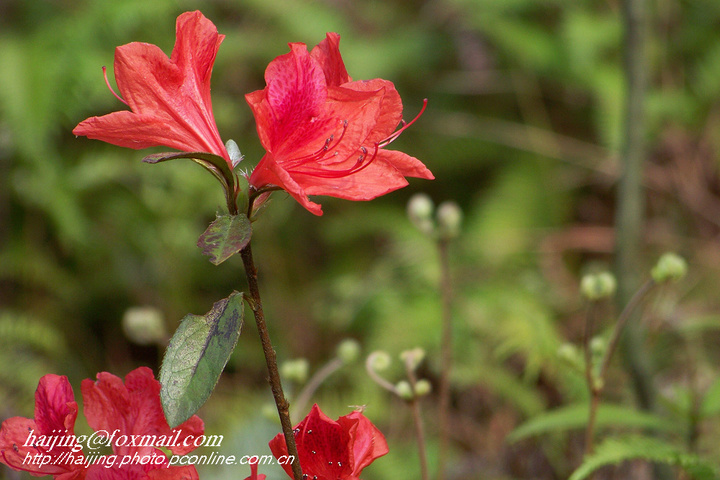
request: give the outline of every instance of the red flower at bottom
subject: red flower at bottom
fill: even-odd
[[[382,433],[358,410],[335,421],[326,416],[317,405],[314,405],[307,417],[296,426],[294,431],[303,478],[310,480],[357,480],[361,471],[376,459],[388,453],[388,446]],[[271,451],[276,458],[287,456],[288,452],[283,433],[276,436],[269,444]],[[288,475],[293,476],[290,463],[282,465]]]
[[[141,367],[127,374],[125,381],[107,372],[98,373],[96,381],[88,379],[83,381],[82,388],[85,415],[98,440],[103,436],[112,449],[112,455],[99,455],[95,449],[100,445],[93,443],[87,457],[74,432],[78,409],[70,383],[65,376],[46,375],[41,378],[35,396],[35,419],[13,417],[4,421],[0,429],[0,462],[16,470],[24,470],[35,476],[51,475],[57,480],[195,480],[199,477],[194,466],[170,466],[166,454],[156,447],[167,447],[173,454],[182,455],[194,449],[193,439],[204,434],[203,421],[196,415],[174,429],[170,428],[165,418],[160,401],[160,385],[149,368]],[[152,444],[155,438],[159,444]]]

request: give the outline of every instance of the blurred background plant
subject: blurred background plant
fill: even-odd
[[[287,42],[319,43],[326,31],[338,31],[348,71],[357,79],[381,77],[395,81],[410,119],[429,98],[427,113],[397,141],[398,148],[418,157],[435,173],[436,181],[411,181],[410,187],[366,204],[323,198],[325,216],[316,218],[278,192],[253,233],[266,310],[281,359],[304,358],[312,372],[329,362],[343,338],[354,337],[364,351],[423,348],[427,353],[418,375],[434,384],[424,401],[429,470],[434,473],[438,443],[434,406],[440,369],[440,272],[435,245],[416,230],[405,214],[405,203],[417,191],[455,200],[463,212],[463,228],[451,251],[454,285],[454,363],[451,389],[448,479],[565,479],[581,463],[585,410],[569,420],[506,438],[519,425],[559,407],[588,404],[582,370],[569,367],[567,342],[581,343],[585,310],[578,286],[582,275],[607,269],[613,262],[615,199],[624,97],[620,3],[615,1],[517,0],[368,0],[124,1],[2,0],[0,8],[0,352],[8,373],[0,376],[0,410],[4,416],[29,414],[33,389],[42,373],[67,374],[75,384],[103,369],[121,376],[140,364],[158,369],[165,332],[172,332],[186,312],[205,313],[215,300],[243,287],[239,258],[214,268],[194,244],[224,201],[212,178],[191,162],[149,166],[139,162],[145,154],[73,137],[70,130],[83,118],[122,107],[106,88],[100,67],[112,65],[114,47],[133,41],[153,42],[170,53],[178,13],[200,7],[225,36],[213,74],[213,106],[223,140],[234,138],[251,166],[263,154],[243,95],[263,86],[263,69],[272,58],[287,51]],[[649,13],[645,203],[640,270],[648,272],[662,251],[679,251],[690,262],[689,278],[653,297],[643,317],[659,406],[649,420],[633,422],[635,399],[621,355],[611,366],[603,398],[622,411],[598,412],[599,432],[638,432],[653,425],[664,441],[705,458],[718,458],[720,405],[718,288],[720,284],[720,185],[717,168],[720,139],[720,2],[659,0]],[[200,412],[209,432],[226,435],[220,454],[263,454],[279,427],[258,413],[268,400],[260,349],[248,324],[216,393]],[[359,404],[388,437],[391,452],[362,473],[365,480],[418,478],[419,472],[411,415],[404,402],[378,389],[360,366],[347,366],[318,386],[312,399],[333,419]],[[151,325],[132,325],[153,337],[149,342],[124,335],[122,319],[139,311],[154,312]],[[607,478],[636,478],[644,464],[633,462],[603,470]],[[200,476],[244,478],[242,467],[204,467]],[[259,467],[271,480],[285,477],[279,467]]]

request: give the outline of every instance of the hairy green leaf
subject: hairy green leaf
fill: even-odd
[[[234,291],[228,298],[216,302],[206,315],[186,315],[171,340],[165,354],[160,372],[161,392],[161,401],[169,424],[174,427],[188,419],[203,405],[214,389],[225,366],[236,344],[241,331],[244,311],[243,294]]]
[[[212,264],[218,265],[243,249],[250,241],[252,233],[252,228],[251,223],[245,214],[237,215],[219,215],[210,225],[200,237],[198,241],[198,246],[202,249],[202,253],[209,256]]]
[[[518,427],[507,438],[511,443],[530,436],[554,432],[585,428],[588,418],[588,403],[568,405],[536,416]],[[597,428],[612,427],[645,428],[658,430],[671,431],[674,427],[672,423],[654,415],[618,405],[604,404],[598,408],[596,423]]]
[[[718,471],[716,466],[699,458],[695,455],[687,453],[668,443],[657,438],[640,436],[612,437],[598,445],[594,453],[585,457],[583,464],[570,476],[569,480],[581,480],[586,478],[599,468],[608,465],[613,465],[629,460],[642,459],[652,462],[666,464],[682,468],[692,478],[696,480],[713,480],[718,478]]]

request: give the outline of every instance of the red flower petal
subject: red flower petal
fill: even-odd
[[[330,32],[326,34],[326,38],[311,50],[311,55],[321,66],[325,75],[328,86],[339,86],[348,82],[351,80],[343,61],[339,49],[340,36],[336,33]]]
[[[111,435],[117,431],[116,440],[120,435],[131,436],[155,435],[175,438],[175,432],[180,431],[179,444],[171,449],[174,453],[183,454],[193,450],[195,446],[191,444],[187,447],[182,444],[182,440],[190,435],[194,437],[203,434],[203,423],[196,415],[172,431],[168,425],[160,401],[160,385],[149,368],[141,367],[127,374],[124,385],[120,378],[106,372],[99,373],[95,382],[88,379],[82,382],[82,390],[85,415],[91,428],[96,431],[104,431]],[[155,448],[150,445],[136,446],[128,444],[122,446],[113,441],[114,453],[124,455],[137,453],[141,454],[151,454]]]
[[[19,417],[13,417],[3,422],[0,428],[0,461],[14,469],[27,471],[34,475],[53,475],[62,480],[79,479],[84,477],[83,465],[75,465],[74,461],[83,459],[82,451],[71,452],[75,444],[74,424],[79,410],[67,377],[55,375],[45,375],[40,380],[35,396],[35,420]],[[37,463],[42,456],[46,465]]]
[[[314,405],[307,417],[297,425],[294,429],[299,458],[303,473],[310,478],[316,476],[320,479],[345,480],[355,480],[362,470],[376,459],[388,452],[387,444],[381,432],[365,417],[359,412],[353,412],[334,421],[324,415],[317,405]],[[282,432],[268,443],[273,454],[277,458],[287,455],[287,448]],[[288,475],[293,477],[289,463],[282,465]]]
[[[369,200],[407,185],[406,176],[433,178],[432,174],[420,161],[409,155],[390,153],[382,149],[396,136],[395,130],[402,119],[402,102],[392,83],[378,79],[365,82],[351,82],[338,49],[339,35],[330,33],[310,54],[304,44],[290,44],[291,52],[272,60],[266,71],[267,88],[245,95],[256,119],[259,137],[267,152],[250,176],[249,183],[258,189],[268,185],[275,185],[285,190],[313,214],[323,213],[319,205],[309,200],[307,195],[325,195],[354,200]]]
[[[387,454],[389,450],[387,443],[383,434],[359,411],[355,411],[350,414],[339,418],[338,423],[348,432],[350,439],[353,470],[352,475],[359,476],[361,471],[376,459]]]
[[[218,34],[216,27],[198,11],[178,16],[176,27],[176,42],[170,59],[157,46],[144,43],[135,42],[117,48],[115,56],[115,74],[118,87],[131,109],[85,120],[74,129],[72,133],[126,147],[138,149],[161,145],[184,151],[201,151],[220,155],[230,162],[227,152],[220,138],[213,116],[210,95],[210,80],[212,68],[219,46],[225,36]]]

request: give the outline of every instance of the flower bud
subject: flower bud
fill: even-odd
[[[290,360],[283,363],[280,368],[281,376],[288,380],[294,381],[298,383],[303,383],[308,379],[309,365],[307,360],[303,358]]]
[[[158,344],[164,342],[166,337],[166,332],[162,314],[159,310],[153,307],[145,306],[143,307],[132,307],[126,310],[123,316],[122,323],[123,331],[127,338],[133,342],[140,345],[145,345]]]
[[[437,219],[440,238],[448,240],[459,237],[463,214],[459,206],[454,201],[446,201],[441,203],[437,210]]]
[[[589,347],[593,357],[600,357],[604,354],[607,347],[607,343],[605,339],[601,337],[593,337],[590,341]]]
[[[355,362],[359,357],[361,348],[359,342],[353,339],[344,339],[339,345],[337,349],[337,356],[341,359],[344,364],[349,364]]]
[[[244,157],[241,152],[237,144],[233,139],[229,139],[225,145],[227,152],[230,158],[233,169],[237,167]]]
[[[416,382],[415,387],[415,394],[419,397],[424,396],[430,393],[432,389],[432,387],[429,381],[425,379],[421,379]]]
[[[676,281],[685,276],[688,267],[686,261],[681,257],[673,253],[665,253],[659,260],[651,272],[651,276],[656,283],[662,283],[666,281]]]
[[[582,278],[580,288],[582,294],[590,301],[596,301],[613,296],[617,287],[617,283],[614,276],[607,272],[601,272],[603,273],[586,275]]]
[[[383,351],[375,351],[368,356],[367,362],[367,366],[374,371],[382,371],[387,369],[391,364],[392,360],[389,354]]]
[[[571,364],[575,364],[579,363],[580,359],[580,355],[578,349],[574,344],[568,343],[564,343],[558,348],[557,353],[558,357],[563,360]]]
[[[434,231],[435,226],[432,217],[434,209],[434,205],[431,199],[427,194],[420,193],[412,196],[407,205],[407,214],[412,223],[424,234],[431,235]]]
[[[557,353],[560,361],[566,366],[577,372],[583,372],[585,368],[585,363],[584,358],[579,348],[575,345],[571,343],[564,343],[558,348]]]
[[[398,396],[405,400],[411,400],[415,397],[411,387],[410,382],[403,380],[396,384],[395,389]]]
[[[406,364],[409,369],[414,371],[422,361],[425,356],[425,352],[423,348],[418,347],[413,349],[404,351],[400,353],[400,359]]]

